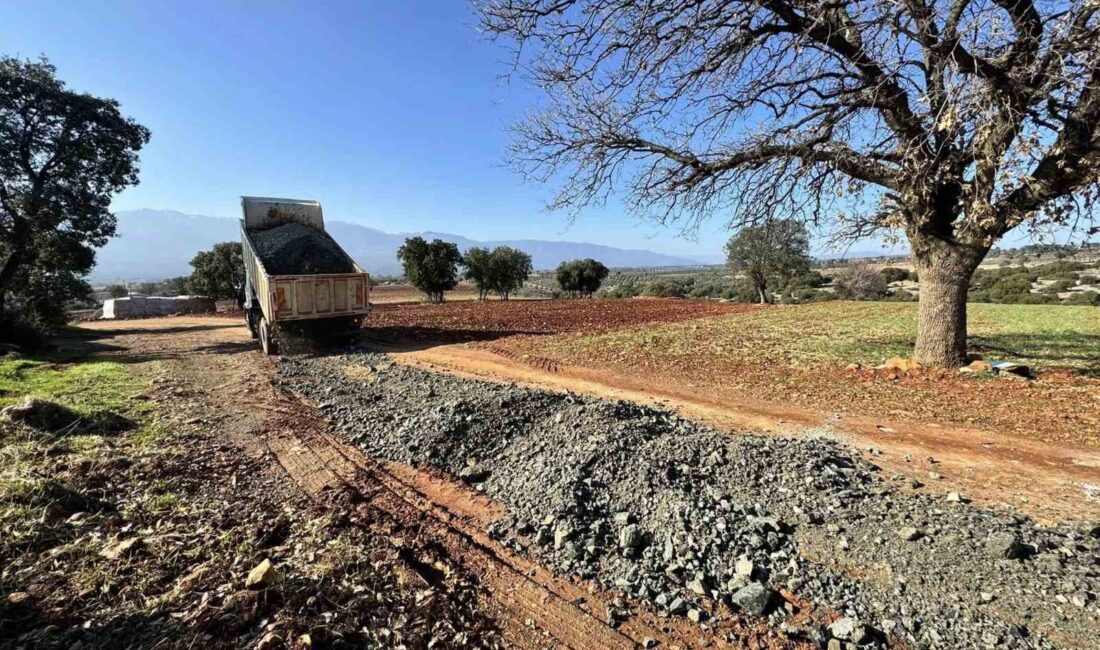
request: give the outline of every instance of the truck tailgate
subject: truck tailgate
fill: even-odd
[[[352,315],[365,315],[369,310],[369,285],[366,274],[362,273],[342,274],[275,276],[270,277],[272,309],[273,322]]]

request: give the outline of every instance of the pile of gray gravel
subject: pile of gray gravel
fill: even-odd
[[[297,222],[289,222],[270,228],[249,230],[249,235],[256,253],[260,258],[268,275],[322,274],[333,273],[351,273],[355,271],[353,261],[327,233]]]
[[[1100,527],[1044,527],[1027,518],[900,490],[870,463],[834,441],[725,434],[654,408],[451,377],[391,364],[383,354],[360,353],[338,357],[285,359],[280,366],[287,385],[319,404],[340,432],[375,457],[441,468],[473,484],[508,507],[510,515],[491,532],[560,572],[589,578],[649,602],[670,615],[705,621],[717,600],[753,615],[766,616],[790,634],[838,647],[902,640],[917,648],[1021,648],[1088,647],[1100,637]],[[843,616],[830,627],[787,624],[791,607],[777,593],[782,589],[814,603]],[[371,369],[373,382],[346,379],[347,366]]]

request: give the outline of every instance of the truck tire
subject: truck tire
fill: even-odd
[[[260,342],[263,352],[268,355],[274,356],[279,354],[277,342],[274,335],[274,328],[267,322],[266,318],[261,317],[258,325]]]

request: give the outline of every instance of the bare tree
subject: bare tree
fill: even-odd
[[[908,239],[920,280],[920,311],[915,356],[924,365],[955,365],[966,359],[966,294],[969,279],[992,245],[1013,228],[1086,227],[1094,220],[1100,153],[1100,5],[1094,0],[1063,2],[1012,0],[725,1],[721,0],[475,0],[485,32],[514,44],[516,70],[546,93],[541,108],[518,126],[511,158],[531,178],[562,183],[550,207],[576,209],[605,200],[614,187],[633,211],[692,229],[709,214],[729,214],[731,228],[758,224],[774,216],[798,218],[846,239],[901,232]]]

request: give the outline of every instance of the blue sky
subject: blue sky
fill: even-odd
[[[717,256],[727,236],[717,215],[693,242],[677,237],[677,231],[634,219],[614,204],[577,217],[541,210],[553,189],[527,183],[503,164],[509,125],[538,99],[520,80],[506,82],[507,52],[478,35],[472,10],[464,0],[328,2],[220,2],[7,0],[0,22],[2,53],[27,57],[48,56],[72,89],[119,99],[125,112],[150,128],[154,138],[142,154],[142,183],[118,197],[114,209],[154,208],[217,216],[237,216],[240,194],[319,198],[328,216],[393,232],[435,230],[480,239],[530,238],[576,240],[695,256]]]

